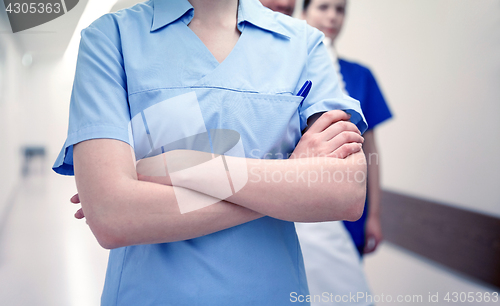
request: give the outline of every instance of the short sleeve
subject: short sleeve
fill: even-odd
[[[123,65],[123,58],[120,46],[118,32],[113,36],[107,36],[114,31],[107,30],[108,35],[104,34],[95,24],[95,23],[82,31],[76,70],[70,104],[68,135],[64,145],[53,167],[54,172],[66,175],[74,175],[73,162],[73,145],[86,140],[92,139],[103,138],[120,140],[130,144],[129,132],[130,112],[127,96],[126,77]]]
[[[361,109],[359,101],[352,98],[343,93],[339,85],[339,81],[326,47],[322,41],[324,36],[321,32],[308,26],[308,31],[312,32],[308,36],[308,57],[304,73],[302,79],[312,81],[312,87],[310,93],[303,102],[299,110],[301,117],[301,128],[305,128],[307,122],[307,118],[316,113],[320,112],[324,112],[336,109],[344,110],[351,115],[351,122],[355,124],[362,134],[367,128],[367,124]]]
[[[386,120],[390,119],[392,116],[391,112],[374,77],[372,73],[367,68],[366,85],[366,90],[365,101],[363,101],[362,108],[365,115],[370,129],[375,128],[379,124]]]

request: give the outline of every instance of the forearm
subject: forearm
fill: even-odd
[[[245,170],[248,174],[248,180],[244,187],[237,191],[231,196],[227,197],[227,201],[240,205],[265,215],[284,220],[292,221],[311,222],[334,220],[357,220],[362,212],[365,195],[366,181],[366,167],[364,155],[362,151],[343,159],[324,157],[278,160],[266,160],[246,159],[242,166],[229,174],[240,176]],[[208,165],[191,172],[173,174],[172,184],[205,193],[208,185],[213,186],[208,192],[212,192],[226,180],[225,174],[217,176],[216,162],[214,166]],[[227,164],[243,164],[234,157],[226,157]],[[181,155],[192,154],[188,153],[177,152]],[[221,183],[216,182],[220,177]]]
[[[249,165],[250,175],[249,180],[243,189],[227,200],[229,201],[270,216],[284,220],[302,222],[311,222],[341,220],[357,220],[361,215],[363,209],[362,205],[365,195],[366,166],[363,151],[342,159],[327,157],[277,161],[267,161],[261,164]]]
[[[97,215],[105,217],[100,222],[108,222],[102,227],[105,231],[104,235],[110,234],[108,248],[130,245],[171,242],[190,239],[206,235],[244,223],[261,217],[262,215],[238,205],[222,201],[201,209],[183,214],[180,213],[172,188],[152,183],[135,181],[129,184],[124,184],[123,189],[134,190],[133,194],[128,192],[126,198],[116,199],[109,199],[104,207],[106,211],[100,210]]]
[[[381,197],[380,178],[380,157],[376,146],[375,139],[374,131],[371,130],[365,133],[365,142],[363,145],[363,149],[365,152],[367,161],[368,181],[367,180],[368,187],[367,191],[368,205],[369,205],[368,210],[369,216],[378,217],[380,216],[380,201]]]
[[[361,216],[366,195],[366,160],[361,148],[363,139],[356,126],[346,121],[351,117],[343,111],[335,110],[316,116],[310,116],[311,128],[304,134],[295,149],[291,158],[286,160],[250,159],[228,156],[213,156],[209,153],[190,150],[175,150],[153,157],[141,160],[137,165],[137,172],[149,177],[145,179],[168,185],[186,188],[237,204],[271,217],[291,221],[296,221],[357,220]]]
[[[365,141],[363,145],[367,158],[368,170],[368,214],[365,227],[366,242],[364,249],[365,254],[375,251],[383,238],[380,216],[380,197],[381,193],[379,175],[379,156],[375,141],[374,131],[371,130],[365,133]]]
[[[128,157],[121,151],[107,147],[109,141],[104,140],[107,144],[100,147],[98,141],[91,141],[77,145],[74,152],[75,162],[75,176],[82,206],[87,222],[100,244],[106,248],[113,248],[131,245],[169,242],[189,239],[209,234],[259,218],[261,214],[237,205],[223,201],[189,213],[181,214],[172,187],[148,182],[138,181],[133,170],[132,156]],[[106,167],[98,166],[98,159],[82,157],[87,152],[97,156],[111,155],[110,150],[114,151],[116,159],[107,160]],[[130,158],[129,171],[119,172],[105,170],[110,168],[121,169],[112,164],[118,160],[122,160]],[[114,146],[122,147],[126,144],[115,141]],[[121,154],[126,156],[116,156]]]
[[[127,144],[117,140],[97,139],[82,142],[74,146],[73,155],[76,180],[83,211],[92,230],[101,244],[108,248],[128,245],[174,241],[198,237],[240,224],[266,215],[285,220],[294,221],[357,220],[362,212],[366,189],[366,161],[359,144],[362,140],[356,127],[340,121],[346,114],[340,111],[333,111],[324,114],[301,139],[294,153],[317,149],[316,153],[339,154],[340,158],[330,157],[281,160],[250,160],[227,157],[226,165],[233,165],[233,171],[226,172],[220,162],[222,158],[213,158],[211,154],[178,150],[169,152],[168,162],[163,154],[153,158],[141,160],[136,167],[133,152]],[[184,203],[176,198],[176,188],[183,187],[213,196],[221,201],[207,207],[181,214]],[[160,184],[139,181],[136,174],[144,169],[147,173],[141,174],[152,176],[154,181],[160,179]],[[219,182],[232,178],[233,187],[228,191],[211,193],[224,184]],[[176,169],[167,175],[168,163]],[[215,180],[214,173],[218,173],[219,181]],[[235,180],[240,182],[236,189]],[[189,205],[197,201],[187,201]]]
[[[368,208],[368,212],[369,216],[375,216],[380,217],[380,209],[381,193],[379,177],[379,164],[369,164],[368,167],[368,186],[367,191],[368,203],[369,207]]]

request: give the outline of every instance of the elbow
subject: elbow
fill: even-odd
[[[355,170],[355,179],[350,182],[348,182],[349,186],[347,188],[349,191],[346,203],[346,209],[344,218],[348,221],[356,221],[360,219],[363,213],[365,205],[367,188],[367,169],[364,154],[360,154],[359,158],[361,162]]]
[[[100,246],[107,250],[123,247],[128,245],[124,235],[123,231],[119,230],[116,224],[113,222],[104,218],[97,218],[95,217],[87,218],[87,222],[92,232],[96,238]]]
[[[107,237],[106,237],[95,235],[97,241],[102,248],[109,250],[121,247],[112,239]]]
[[[114,235],[108,231],[105,232],[100,234],[95,234],[97,240],[100,246],[104,248],[109,250],[126,246],[128,245],[125,243],[123,238],[117,235]]]
[[[100,246],[105,249],[110,250],[118,248],[128,246],[125,244],[123,244],[113,239],[109,239],[99,240],[99,239],[97,240]]]
[[[365,186],[364,190],[359,190],[357,196],[354,196],[348,204],[348,207],[345,213],[345,220],[353,222],[359,220],[361,217],[364,211],[366,191],[366,187]]]
[[[113,201],[102,200],[107,198],[106,196],[102,196],[100,201],[94,198],[87,202],[82,201],[82,208],[83,208],[87,223],[100,246],[106,249],[113,249],[129,245],[129,244],[126,238],[129,236],[126,231],[127,229],[125,215],[117,213],[119,209],[111,204]]]
[[[363,214],[365,206],[366,196],[366,183],[362,183],[357,185],[352,192],[350,199],[348,203],[348,208],[347,208],[345,220],[350,221],[356,221],[360,219]]]
[[[364,182],[346,182],[340,189],[344,190],[340,193],[336,192],[327,198],[329,200],[322,203],[324,206],[324,210],[322,210],[321,220],[313,220],[317,222],[345,220],[353,222],[361,218],[364,210],[366,195],[366,183]],[[331,199],[336,197],[338,201],[331,201]],[[335,210],[331,208],[335,206]]]
[[[327,190],[326,195],[319,192],[315,193],[323,197],[317,201],[310,204],[319,204],[319,206],[309,210],[312,212],[319,212],[320,216],[316,215],[301,222],[316,222],[344,220],[351,221],[356,221],[361,218],[364,210],[366,195],[366,188],[367,170],[365,157],[362,151],[343,160],[341,167],[333,167],[332,173],[336,174],[340,173],[342,178],[339,182],[334,180],[334,185],[329,181],[325,180],[326,185],[322,186],[323,190]],[[337,199],[334,201],[331,199]]]
[[[127,208],[127,189],[129,185],[122,184],[118,179],[112,184],[108,184],[104,187],[100,186],[94,186],[90,189],[79,188],[79,194],[83,211],[88,225],[100,246],[106,249],[114,249],[134,244],[131,239],[134,225],[134,219]]]

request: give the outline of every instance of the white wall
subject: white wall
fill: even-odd
[[[407,0],[403,1],[385,0],[352,0],[348,2],[347,23],[337,45],[339,54],[366,64],[372,68],[396,117],[378,129],[377,133],[381,155],[383,187],[393,190],[439,201],[494,215],[500,216],[500,34],[500,0]]]
[[[382,184],[384,188],[405,193],[500,217],[500,0],[349,0],[345,27],[337,45],[339,55],[366,64],[372,69],[394,114],[394,118],[377,129],[378,144],[381,155]],[[365,258],[366,272],[374,294],[423,294],[427,300],[429,292],[439,292],[441,300],[447,292],[490,291],[493,289],[463,277],[411,253],[388,244],[382,244],[378,252]],[[407,305],[437,304],[426,301],[422,303],[403,303]],[[392,303],[377,303],[384,306]]]
[[[69,109],[69,101],[72,75],[60,64],[63,60],[39,60],[34,57],[32,66],[26,67],[21,64],[22,52],[16,46],[16,42],[9,39],[10,35],[4,35],[2,42],[5,57],[3,74],[4,82],[0,101],[0,159],[2,163],[0,167],[0,216],[6,204],[6,199],[13,193],[13,188],[20,178],[23,159],[21,152],[23,146],[42,146],[46,148],[47,155],[45,159],[44,171],[51,172],[49,169],[65,139]]]
[[[23,142],[21,129],[23,120],[22,107],[25,103],[25,98],[21,89],[24,87],[22,80],[26,72],[26,68],[22,66],[20,53],[17,45],[10,35],[2,35],[0,38],[0,67],[1,71],[0,98],[0,204],[0,218],[5,204],[9,197],[20,175],[20,148]]]

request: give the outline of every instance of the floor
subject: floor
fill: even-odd
[[[76,189],[73,178],[59,176],[52,173],[37,173],[22,180],[14,191],[9,202],[0,213],[0,301],[0,305],[48,305],[52,306],[61,305],[69,306],[88,305],[99,305],[101,291],[104,281],[108,252],[100,247],[91,233],[85,221],[75,219],[73,215],[77,206],[69,202],[69,198],[74,194]]]

